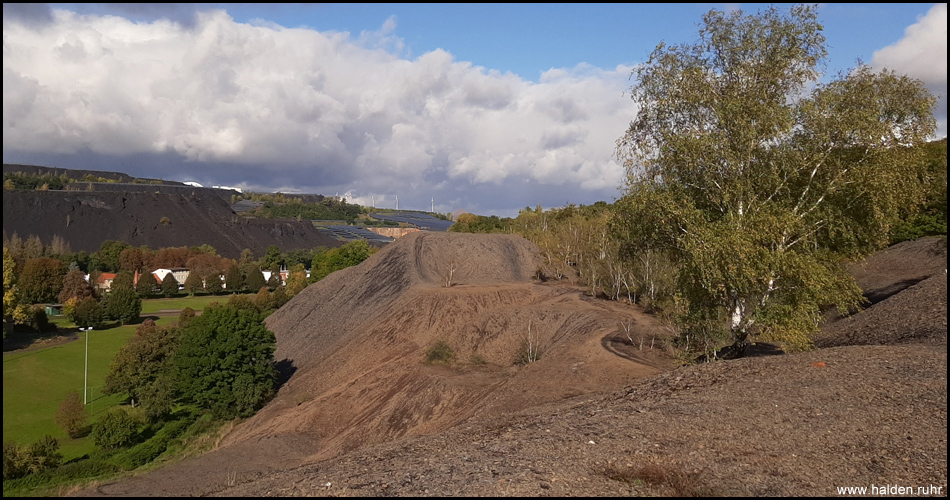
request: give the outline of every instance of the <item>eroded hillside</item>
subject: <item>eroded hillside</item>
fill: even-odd
[[[159,192],[53,191],[3,191],[3,229],[8,238],[15,234],[22,238],[35,234],[47,245],[57,235],[70,245],[71,251],[97,251],[104,240],[120,240],[135,246],[147,245],[152,248],[211,245],[224,257],[237,258],[245,247],[262,256],[268,245],[276,245],[283,251],[314,248],[318,246],[335,247],[342,243],[318,232],[310,223],[287,220],[261,220],[244,218],[234,213],[225,200],[218,196],[195,193],[172,194]]]

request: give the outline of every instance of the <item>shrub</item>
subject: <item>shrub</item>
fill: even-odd
[[[97,422],[93,425],[91,435],[92,439],[96,446],[104,450],[113,450],[130,446],[134,443],[138,433],[138,424],[134,418],[123,408],[119,407],[109,411]]]
[[[75,303],[71,319],[75,324],[81,328],[92,327],[99,330],[103,325],[104,321],[104,314],[100,303],[93,297],[86,297]]]
[[[426,362],[430,364],[439,363],[449,364],[453,361],[455,354],[451,347],[445,341],[439,340],[426,351]]]
[[[86,412],[78,391],[71,391],[60,405],[55,417],[56,424],[68,435],[72,438],[80,437],[86,425]]]
[[[103,308],[105,316],[110,319],[118,320],[123,324],[127,324],[135,322],[140,317],[142,308],[142,299],[131,287],[127,288],[123,287],[110,291],[103,300]]]
[[[4,481],[42,472],[59,466],[63,458],[59,451],[58,441],[50,435],[46,435],[30,446],[21,446],[13,442],[3,443],[3,477]]]
[[[153,436],[148,440],[133,447],[126,452],[114,458],[113,463],[120,468],[127,470],[135,469],[155,460],[167,449],[170,441],[184,432],[190,424],[190,420],[180,420],[167,423]]]

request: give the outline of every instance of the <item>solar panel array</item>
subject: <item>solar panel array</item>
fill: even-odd
[[[424,230],[437,231],[447,231],[453,222],[440,219],[423,212],[397,212],[395,213],[375,213],[369,214],[375,219],[409,224]]]
[[[315,225],[316,229],[322,233],[335,238],[350,241],[362,239],[368,240],[374,242],[393,242],[394,238],[378,234],[363,227],[343,225]]]

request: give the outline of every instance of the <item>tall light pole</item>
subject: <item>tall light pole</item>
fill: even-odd
[[[86,328],[79,328],[79,330],[85,332],[86,339],[85,340],[85,358],[84,381],[84,387],[83,404],[86,405],[87,403],[87,392],[88,370],[88,348],[89,332],[94,328],[90,326]]]

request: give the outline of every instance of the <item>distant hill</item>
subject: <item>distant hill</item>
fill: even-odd
[[[104,240],[120,240],[135,246],[147,245],[152,248],[211,245],[224,257],[237,258],[245,247],[261,256],[269,245],[276,245],[283,251],[314,248],[318,246],[337,247],[344,243],[317,231],[309,222],[300,222],[290,219],[251,219],[235,214],[225,197],[210,188],[193,188],[180,183],[165,185],[129,184],[113,184],[106,190],[81,191],[67,190],[3,190],[3,232],[8,237],[16,234],[22,238],[35,235],[48,245],[54,236],[62,237],[74,251],[96,252]],[[81,178],[80,174],[112,174],[117,181],[130,184],[135,178],[119,173],[60,169],[48,167],[36,167],[37,175],[66,173],[69,178]]]
[[[6,174],[14,172],[20,172],[28,175],[43,176],[43,175],[58,176],[66,175],[69,179],[82,180],[90,176],[96,179],[100,178],[120,183],[134,183],[175,185],[184,186],[185,184],[181,182],[149,178],[137,178],[124,173],[106,171],[90,170],[68,169],[64,168],[19,164],[11,164],[3,163],[3,173]]]

